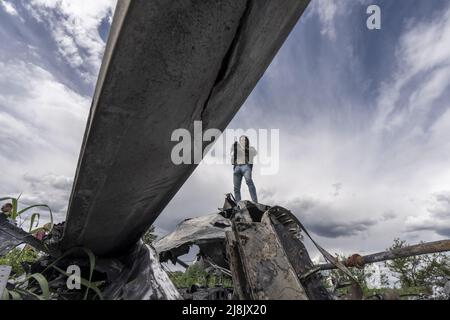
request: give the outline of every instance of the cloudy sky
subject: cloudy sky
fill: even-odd
[[[313,0],[266,73],[231,124],[230,128],[280,129],[280,171],[275,175],[260,175],[258,170],[253,174],[261,203],[276,204],[290,208],[304,223],[323,246],[334,252],[372,252],[386,248],[397,237],[413,242],[437,240],[450,236],[450,2],[442,0],[350,1]],[[48,203],[56,213],[59,221],[64,219],[85,125],[116,0],[0,0],[0,196],[22,194],[23,203]],[[181,219],[215,212],[223,203],[223,194],[232,191],[232,173],[229,165],[209,165],[201,164],[155,223],[160,233],[170,232]],[[380,5],[382,18],[381,30],[368,30],[366,8],[371,4]],[[243,183],[243,196],[249,196]]]

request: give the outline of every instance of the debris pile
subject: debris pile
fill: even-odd
[[[450,240],[445,240],[415,245],[364,256],[354,254],[343,260],[334,257],[318,244],[314,240],[302,224],[292,212],[280,206],[271,206],[245,201],[235,203],[231,195],[227,195],[223,207],[216,213],[182,221],[174,231],[149,246],[140,241],[121,255],[112,257],[96,257],[88,248],[78,247],[62,251],[60,244],[64,230],[64,223],[55,225],[50,233],[39,239],[8,221],[0,222],[0,257],[18,245],[25,244],[41,254],[38,260],[29,264],[22,264],[27,273],[22,277],[15,277],[1,283],[8,297],[26,299],[160,299],[215,300],[245,299],[256,300],[275,299],[304,300],[363,299],[361,286],[350,269],[361,268],[370,263],[430,253],[450,251]],[[233,289],[225,287],[220,283],[211,288],[206,285],[195,284],[187,288],[175,288],[162,263],[170,261],[189,268],[179,257],[187,253],[192,245],[197,245],[199,249],[197,264],[209,274],[222,275],[232,278]],[[444,287],[436,289],[437,294],[399,294],[393,289],[364,298],[386,300],[410,298],[417,299],[445,298],[450,295],[450,281]],[[314,265],[303,241],[308,236],[329,263]],[[337,281],[330,287],[326,286],[322,272],[326,272],[337,268],[345,277],[345,281]],[[79,290],[74,290],[68,283],[74,280],[72,271],[79,269]],[[337,294],[337,290],[348,287],[347,293],[343,295]],[[1,268],[3,273],[12,273],[11,268]]]

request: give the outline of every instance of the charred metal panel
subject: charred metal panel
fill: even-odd
[[[237,242],[233,231],[226,232],[227,246],[227,253],[229,265],[232,275],[235,292],[234,294],[241,300],[249,300],[251,297],[251,293],[249,289],[247,284],[247,280],[245,272],[243,268],[243,263],[241,259]]]
[[[22,229],[14,225],[9,222],[5,221],[6,222],[0,222],[0,257],[6,254],[12,249],[17,246],[23,243],[26,243],[43,252],[48,252],[47,248],[44,245],[41,241],[37,239],[33,236]]]
[[[125,300],[178,300],[182,299],[181,295],[171,281],[167,274],[162,268],[156,252],[153,248],[142,243],[138,243],[126,257],[119,260],[115,259],[100,260],[100,266],[98,267],[101,271],[103,265],[103,272],[111,274],[115,274],[108,279],[109,283],[103,291],[104,298],[110,300],[116,299]]]
[[[307,274],[308,271],[312,270],[314,266],[310,258],[306,248],[300,239],[295,237],[292,233],[288,231],[284,225],[275,218],[275,215],[270,215],[271,219],[278,238],[283,247],[287,257],[301,282],[310,300],[327,300],[331,299],[329,293],[322,283],[320,274],[315,273],[303,279],[302,276]],[[279,206],[275,210],[284,211]]]
[[[287,257],[282,245],[277,237],[276,232],[268,215],[264,214],[260,223],[236,222],[234,231],[240,257],[250,293],[251,299],[258,300],[264,300],[268,299],[277,300],[307,300],[308,297],[293,268]]]
[[[225,232],[231,230],[231,221],[216,213],[191,219],[187,219],[177,225],[176,230],[155,242],[154,246],[159,255],[162,262],[170,260],[174,263],[178,257],[189,252],[189,247],[195,244],[199,246],[201,253],[206,255],[218,265],[222,267],[228,268],[225,258],[226,251],[225,246]]]

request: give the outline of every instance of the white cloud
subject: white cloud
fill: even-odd
[[[339,5],[337,1],[322,0],[318,0],[313,2],[313,10],[317,13],[322,24],[321,33],[322,35],[326,35],[330,40],[336,40],[336,34],[335,19],[339,9]]]
[[[21,200],[23,204],[45,203],[50,205],[57,215],[58,220],[64,220],[90,104],[92,97],[82,96],[77,92],[85,92],[70,73],[54,69],[61,67],[60,61],[67,63],[75,73],[89,85],[94,85],[103,54],[105,43],[98,30],[105,18],[109,22],[116,0],[83,1],[39,0],[22,1],[18,0],[14,7],[9,1],[2,1],[0,7],[17,16],[21,23],[17,25],[24,30],[36,24],[27,21],[30,17],[38,22],[56,43],[56,52],[46,41],[47,35],[43,34],[44,40],[31,43],[21,43],[21,48],[28,48],[34,59],[30,59],[30,55],[11,52],[1,52],[0,69],[0,173],[2,180],[0,187],[0,195],[18,196],[22,192]],[[25,38],[18,36],[17,42],[23,42]],[[41,29],[34,35],[38,35],[42,33]],[[14,39],[13,32],[10,39]]]
[[[355,111],[356,102],[338,90],[336,74],[333,64],[341,64],[345,60],[324,61],[326,75],[318,76],[322,65],[317,68],[304,58],[299,59],[292,45],[307,46],[295,38],[281,50],[291,59],[277,58],[265,76],[269,81],[262,99],[250,98],[236,119],[237,123],[260,126],[263,118],[270,128],[281,128],[280,169],[278,176],[260,176],[255,169],[255,182],[262,203],[281,204],[291,209],[319,234],[348,235],[337,238],[317,237],[326,248],[349,252],[356,250],[371,252],[388,247],[394,237],[413,237],[405,230],[414,230],[418,240],[432,240],[439,236],[436,223],[431,223],[435,213],[446,214],[431,195],[450,189],[450,108],[442,97],[448,96],[450,44],[450,11],[445,11],[436,19],[414,24],[400,39],[394,63],[397,69],[389,72],[375,104],[375,116],[364,122]],[[0,62],[0,173],[0,195],[24,193],[23,198],[27,203],[48,202],[58,210],[62,219],[66,206],[91,98],[81,96],[56,80],[44,67],[17,60]],[[37,20],[45,24],[58,47],[54,57],[60,57],[88,82],[94,83],[103,53],[104,43],[97,30],[103,18],[110,18],[110,10],[116,1],[102,0],[91,1],[29,0],[27,6]],[[223,204],[223,195],[233,190],[231,166],[210,166],[200,165],[156,222],[167,231],[182,219],[214,212]],[[337,18],[345,18],[341,2],[320,0],[311,3],[320,20],[322,34],[339,45],[344,36],[336,31]],[[306,70],[309,81],[299,82],[297,70]],[[283,114],[286,106],[293,108],[286,112],[289,122],[277,121],[279,114]],[[298,89],[303,86],[320,95],[320,99],[314,100],[309,93]],[[299,202],[313,201],[312,208],[295,204]],[[247,186],[243,182],[242,189],[244,197],[248,198]],[[439,108],[443,112],[430,120],[430,116]],[[323,87],[314,87],[322,79]],[[336,182],[342,183],[343,188],[337,188]]]
[[[87,83],[94,83],[100,66],[105,44],[99,33],[99,28],[104,18],[110,19],[117,0],[77,0],[73,1],[51,0],[31,0],[26,6],[35,18],[48,26],[49,30],[58,46],[59,54],[70,66],[74,68]]]
[[[21,61],[0,62],[1,71],[0,82],[2,86],[0,98],[0,105],[2,106],[3,120],[6,127],[2,127],[6,135],[8,131],[11,138],[20,141],[27,147],[50,148],[58,148],[65,149],[75,147],[78,143],[84,127],[90,99],[81,96],[60,83],[47,71],[35,65]],[[15,125],[9,125],[8,115]],[[17,135],[25,137],[20,139]]]
[[[81,96],[55,80],[53,76],[43,69],[33,64],[13,60],[0,63],[0,131],[0,169],[2,180],[0,187],[0,194],[17,196],[20,192],[24,193],[22,199],[30,204],[36,203],[49,203],[58,214],[61,220],[64,216],[64,209],[67,204],[73,177],[77,161],[90,103],[90,99]]]
[[[446,237],[450,237],[450,191],[444,191],[434,194],[432,198],[429,202],[427,213],[415,216],[409,216],[407,220],[406,219],[406,224],[408,231],[418,231],[427,230],[434,231],[440,235]]]
[[[294,41],[285,46],[266,73],[263,91],[264,100],[250,97],[234,121],[245,128],[267,124],[271,128],[280,128],[280,173],[275,176],[261,176],[255,171],[254,176],[261,203],[285,205],[318,234],[319,241],[326,247],[370,252],[387,248],[397,236],[413,242],[435,240],[442,236],[444,230],[431,221],[429,210],[429,196],[443,190],[450,190],[450,138],[450,106],[448,102],[450,79],[449,61],[450,53],[450,9],[442,12],[435,19],[410,25],[399,39],[396,54],[393,58],[393,69],[387,69],[386,79],[375,102],[365,99],[361,108],[353,97],[337,91],[340,87],[336,82],[345,80],[337,77],[335,70],[326,68],[323,90],[309,85],[318,78],[322,66],[314,67],[308,75],[308,63],[301,63],[309,57],[297,58]],[[221,203],[215,192],[223,193],[232,191],[232,174],[229,168],[216,166],[206,167],[202,164],[165,211],[166,216],[182,214],[193,216],[209,212]],[[341,42],[341,35],[334,33],[333,21],[340,12],[337,2],[323,2],[315,1],[313,9],[318,10],[324,34]],[[210,209],[197,213],[194,209],[183,211],[184,201],[191,198],[198,199],[192,206],[200,208],[200,201],[207,198],[201,205]],[[320,99],[310,101],[311,95],[298,87],[319,91]],[[426,227],[409,232],[413,219]],[[336,198],[333,185],[338,181],[344,186]],[[199,176],[206,177],[200,192],[196,192],[200,183]],[[299,70],[306,73],[305,81],[299,81]],[[314,203],[312,207],[298,206],[308,200]],[[362,117],[356,111],[362,109],[368,113]],[[248,198],[247,187],[243,183],[244,196]],[[302,42],[298,46],[306,45]]]
[[[14,16],[17,16],[18,14],[17,10],[16,9],[12,3],[6,0],[2,0],[1,2],[0,0],[0,8],[2,8],[8,13]]]
[[[380,93],[378,107],[378,117],[374,125],[375,130],[397,130],[409,126],[422,126],[429,113],[433,111],[433,107],[436,100],[443,95],[450,86],[450,7],[439,18],[424,22],[410,22],[406,27],[407,31],[400,39],[396,54],[397,69],[393,76],[393,80],[386,82]],[[404,97],[404,91],[411,93],[408,97]]]

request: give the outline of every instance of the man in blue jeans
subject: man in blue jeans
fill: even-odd
[[[258,202],[255,185],[252,179],[253,160],[257,153],[255,148],[250,146],[248,137],[244,136],[240,136],[239,142],[234,142],[232,147],[231,154],[233,165],[233,172],[234,192],[235,198],[237,202],[241,201],[241,187],[242,177],[244,177],[249,190],[250,195],[253,202],[257,203]]]

